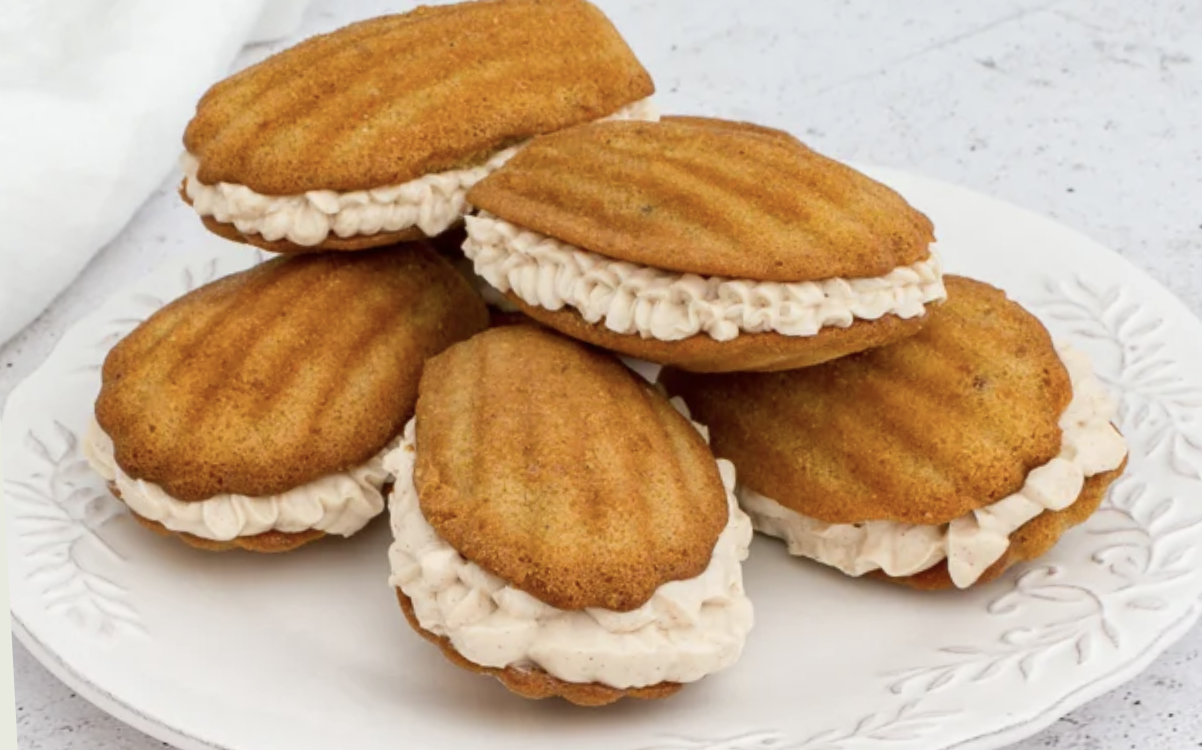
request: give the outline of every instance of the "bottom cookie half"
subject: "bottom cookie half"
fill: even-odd
[[[217,541],[203,538],[184,532],[174,531],[157,522],[139,515],[131,509],[130,514],[142,526],[162,536],[175,537],[191,547],[212,552],[220,552],[238,549],[261,553],[279,553],[288,552],[327,536],[324,532],[313,529],[295,533],[272,531],[253,536],[237,537],[228,541]],[[109,489],[116,498],[121,499],[121,495],[114,483],[109,483]]]
[[[770,372],[808,367],[901,340],[917,333],[926,322],[926,316],[904,320],[892,314],[873,321],[858,320],[847,328],[826,327],[813,336],[787,336],[777,333],[744,333],[729,341],[718,341],[702,333],[679,341],[662,341],[612,332],[601,323],[591,324],[572,308],[555,311],[529,305],[511,292],[505,295],[528,316],[545,325],[573,338],[632,357],[695,372],[738,372],[747,371]]]
[[[1125,471],[1126,463],[1125,459],[1123,464],[1111,471],[1089,477],[1075,503],[1061,511],[1046,511],[1018,529],[1010,538],[1010,545],[1004,556],[984,572],[974,586],[984,585],[997,579],[1013,566],[1036,559],[1048,553],[1068,530],[1087,521],[1099,508],[1109,487]],[[871,577],[921,590],[932,591],[956,588],[949,574],[947,564],[943,562],[930,569],[909,577],[893,578],[880,571],[869,573]]]
[[[510,691],[523,697],[537,700],[558,697],[580,706],[596,707],[611,704],[625,698],[632,698],[648,700],[665,698],[679,691],[684,685],[677,683],[663,683],[641,688],[619,689],[597,683],[584,684],[565,682],[535,667],[529,668],[510,667],[502,669],[483,667],[468,660],[458,653],[448,638],[436,636],[423,628],[418,621],[411,601],[400,589],[396,589],[397,600],[409,623],[417,633],[440,648],[448,660],[467,670],[496,678]]]
[[[225,239],[254,246],[269,252],[280,254],[295,254],[321,252],[340,252],[357,251],[426,239],[426,235],[417,228],[344,238],[333,235],[317,245],[311,246],[300,245],[285,239],[277,240],[268,240],[257,234],[247,234],[240,231],[231,223],[221,223],[210,217],[202,217],[203,224],[211,232]]]

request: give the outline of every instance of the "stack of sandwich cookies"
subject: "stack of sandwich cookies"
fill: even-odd
[[[205,550],[240,548],[262,552],[284,552],[329,534],[350,537],[383,511],[385,487],[392,479],[383,466],[384,453],[396,445],[403,426],[413,414],[423,360],[487,327],[487,311],[466,282],[429,247],[416,246],[366,252],[355,256],[319,255],[278,259],[207,285],[162,308],[114,347],[105,360],[93,424],[85,447],[90,462],[143,525]]]
[[[922,325],[927,308],[945,297],[931,223],[893,191],[846,166],[815,153],[788,134],[763,127],[695,118],[666,118],[658,123],[614,122],[582,126],[540,138],[468,192],[468,202],[480,212],[468,217],[465,250],[477,273],[535,319],[570,336],[629,356],[695,371],[768,371],[808,366],[912,336]]]
[[[607,18],[586,0],[490,0],[438,7],[422,7],[408,13],[369,20],[306,41],[218,83],[203,97],[185,134],[183,195],[215,234],[276,252],[356,250],[438,235],[461,220],[467,190],[514,155],[531,137],[599,119],[656,119],[652,80]]]
[[[200,549],[287,552],[329,535],[352,537],[389,506],[392,534],[389,583],[410,626],[454,663],[532,699],[558,697],[585,707],[664,697],[737,663],[755,618],[741,576],[754,529],[787,542],[789,552],[843,571],[927,590],[978,586],[1050,550],[1068,529],[1087,520],[1126,465],[1126,442],[1111,423],[1116,409],[1082,353],[1052,340],[1039,321],[988,284],[943,274],[931,221],[890,188],[772,128],[704,117],[658,117],[652,80],[608,19],[588,0],[476,0],[368,20],[301,43],[211,87],[185,132],[181,194],[217,236],[289,255],[207,285],[162,308],[109,352],[84,452],[140,525]],[[632,372],[650,362],[664,365],[657,388]]]
[[[769,374],[700,375],[668,369],[660,377],[670,393],[682,395],[712,431],[716,454],[733,460],[740,474],[739,499],[760,532],[785,539],[791,552],[833,566],[852,576],[871,575],[922,589],[965,588],[994,580],[1014,564],[1046,554],[1067,529],[1083,522],[1097,509],[1107,488],[1125,468],[1127,444],[1111,423],[1116,407],[1092,372],[1088,358],[1065,344],[1056,346],[1040,322],[998,290],[979,282],[947,276],[949,300],[932,312],[919,335],[893,345],[804,370]]]
[[[625,697],[658,698],[736,662],[753,622],[752,609],[742,587],[741,562],[746,558],[753,529],[735,501],[733,467],[712,457],[702,431],[645,382],[612,357],[535,326],[494,328],[431,359],[422,378],[416,419],[407,426],[399,449],[386,456],[385,467],[397,477],[390,504],[395,542],[391,549],[392,583],[411,625],[460,666],[496,677],[512,691],[530,698],[561,697],[580,705],[604,705]]]

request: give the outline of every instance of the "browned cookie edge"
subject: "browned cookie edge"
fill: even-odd
[[[910,319],[889,315],[874,321],[858,320],[847,328],[825,327],[812,337],[788,336],[777,333],[742,333],[731,341],[720,342],[703,333],[675,342],[645,339],[636,334],[618,334],[606,328],[603,323],[590,324],[573,308],[567,307],[554,311],[528,304],[509,291],[506,295],[527,316],[572,338],[628,356],[693,372],[708,373],[737,372],[771,372],[796,369],[817,365],[852,354],[890,344],[917,334],[925,324],[928,315]]]
[[[146,518],[130,509],[130,514],[143,527],[161,536],[174,537],[191,547],[210,552],[222,552],[238,549],[257,553],[274,554],[289,552],[326,536],[325,532],[313,529],[295,533],[287,533],[273,530],[259,535],[237,538],[227,541],[218,541],[206,539],[184,532],[173,531],[159,523]],[[109,482],[108,486],[112,494],[120,500],[122,497],[114,482]]]
[[[426,239],[426,235],[416,228],[394,232],[382,232],[377,234],[357,236],[343,239],[331,234],[327,239],[315,246],[302,246],[287,240],[268,241],[258,234],[243,234],[233,224],[218,222],[211,217],[201,217],[203,224],[210,232],[230,241],[253,246],[268,252],[283,255],[328,252],[353,252]]]

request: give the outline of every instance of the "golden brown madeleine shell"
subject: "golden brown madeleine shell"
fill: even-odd
[[[1099,509],[1109,487],[1125,470],[1127,463],[1126,458],[1118,469],[1087,478],[1082,491],[1075,503],[1062,511],[1046,511],[1017,530],[1010,538],[1010,546],[1003,557],[983,573],[974,586],[981,586],[998,579],[1013,566],[1042,557],[1050,551],[1067,531],[1087,521]],[[879,571],[871,573],[871,577],[926,591],[945,590],[955,588],[945,562],[911,577],[892,578]]]
[[[485,328],[489,319],[484,304],[458,273],[429,247],[417,245],[347,255],[329,254],[280,258],[204,286],[162,308],[116,345],[104,362],[96,420],[114,442],[116,463],[129,475],[158,485],[179,500],[199,501],[225,492],[260,497],[286,492],[320,477],[362,465],[386,446],[413,414],[422,364],[429,357]]]
[[[530,305],[510,292],[505,296],[515,303],[526,316],[576,339],[628,356],[695,372],[771,372],[812,366],[864,350],[889,344],[915,334],[923,325],[927,316],[905,320],[891,314],[874,321],[858,320],[847,328],[828,327],[809,337],[788,336],[772,332],[755,334],[743,333],[733,340],[721,342],[703,334],[672,342],[615,333],[601,323],[590,324],[574,309],[566,307],[556,311]]]
[[[887,520],[928,525],[944,523],[1020,490],[1029,472],[1060,454],[1059,417],[1072,399],[1071,381],[1047,331],[1037,319],[998,290],[982,282],[948,276],[948,301],[932,308],[920,333],[898,343],[805,369],[766,374],[742,373],[704,376],[668,369],[660,377],[670,394],[683,396],[697,420],[709,426],[714,453],[735,463],[741,483],[799,513],[834,524]]]
[[[693,119],[652,122],[599,122],[541,137],[468,192],[468,202],[509,222],[606,257],[670,271],[708,276],[783,282],[881,276],[929,257],[934,234],[931,222],[894,191],[847,166],[812,151],[790,135],[761,126]]]
[[[685,115],[662,115],[661,121],[671,123],[721,130],[729,130],[748,135],[757,135],[780,140],[785,143],[795,143],[799,140],[788,132],[755,123],[727,120],[703,116]]]
[[[422,378],[417,409],[415,483],[424,517],[463,557],[551,606],[570,611],[593,607],[628,612],[646,603],[661,584],[696,577],[705,571],[729,515],[725,491],[712,453],[696,429],[653,388],[611,356],[533,325],[495,327],[429,361]]]
[[[509,667],[502,669],[484,667],[468,660],[459,653],[449,639],[437,636],[421,627],[413,608],[412,602],[400,589],[396,589],[396,595],[401,608],[411,627],[425,639],[439,646],[446,659],[463,669],[496,678],[510,691],[524,698],[538,700],[553,698],[562,698],[578,706],[593,707],[605,706],[626,698],[649,700],[666,698],[678,692],[684,685],[677,683],[663,683],[641,688],[618,689],[598,683],[572,683],[561,680],[536,667],[524,668]]]
[[[488,0],[436,7],[420,7],[412,12],[364,21],[306,41],[216,84],[203,96],[183,138],[187,150],[199,159],[198,180],[209,185],[222,182],[244,185],[263,195],[294,195],[310,190],[356,191],[404,183],[427,174],[480,164],[495,152],[536,135],[604,117],[655,92],[651,79],[610,21],[595,6],[583,0]]]

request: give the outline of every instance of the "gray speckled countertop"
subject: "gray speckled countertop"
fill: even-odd
[[[1048,215],[1099,240],[1146,270],[1202,315],[1202,3],[1195,0],[978,0],[974,2],[846,0],[600,0],[657,79],[664,110],[753,120],[790,129],[821,151],[839,158],[890,166],[955,182]],[[1195,630],[1131,684],[1080,709],[1017,748],[1180,750],[1202,746],[1202,630]],[[78,282],[23,334],[0,350],[0,398],[41,362],[67,327],[110,294],[172,253],[184,252],[203,230],[176,198],[173,183],[154,196],[127,230],[92,263]],[[163,745],[110,718],[57,682],[14,641],[19,743],[24,750],[103,748],[147,750]],[[314,0],[304,33],[309,34],[350,20],[413,6],[398,0]],[[242,64],[267,54],[258,48],[245,54]]]

